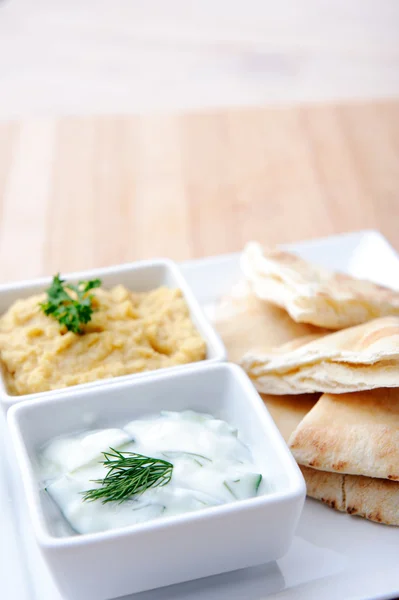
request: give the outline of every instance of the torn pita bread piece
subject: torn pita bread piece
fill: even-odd
[[[305,466],[299,465],[305,480],[307,489],[307,495],[326,504],[332,508],[341,511],[346,511],[345,495],[344,490],[344,480],[345,476],[341,474],[322,471],[313,469]]]
[[[281,434],[287,443],[292,433],[306,415],[314,406],[320,396],[319,394],[308,394],[297,396],[280,396],[264,394],[260,394],[261,397]]]
[[[234,286],[230,294],[222,298],[220,303],[216,310],[214,324],[226,347],[230,361],[238,363],[244,354],[250,350],[266,350],[294,339],[310,335],[318,338],[326,332],[310,325],[295,323],[285,311],[276,306],[260,300],[252,294],[247,284],[242,281]]]
[[[302,420],[315,405],[319,398],[318,394],[312,394],[297,396],[278,396],[261,394],[261,397],[269,411],[275,423],[286,442]],[[343,487],[344,475],[321,471],[299,465],[306,483],[308,496],[323,502],[336,510],[345,511],[345,507]]]
[[[361,476],[345,475],[344,480],[345,509],[349,514],[363,517],[376,522],[388,525],[399,525],[399,483],[384,479],[380,479]]]
[[[258,242],[249,242],[241,255],[241,270],[250,283],[254,292],[259,298],[273,303],[285,309],[295,321],[333,329],[340,329],[360,324],[379,317],[399,315],[399,292],[376,284],[340,273],[336,273],[310,263],[296,255],[278,249],[266,250]]]
[[[360,475],[399,481],[399,388],[395,389],[381,389],[350,394],[336,395],[324,394],[303,419],[290,437],[289,446],[295,458],[299,464],[317,469],[347,474]]]
[[[307,466],[299,465],[306,482],[308,496],[324,503],[336,510],[359,516],[380,523],[391,525],[399,525],[399,483],[387,479],[375,478],[359,475],[350,475],[317,469]],[[311,409],[315,410],[318,395],[288,396],[276,396],[260,394],[271,415],[284,438],[286,442]],[[385,392],[391,395],[391,390],[379,390],[373,393],[375,398],[374,404],[378,407],[386,397]],[[357,401],[361,402],[363,394],[356,394]]]
[[[300,338],[264,353],[251,351],[244,355],[240,363],[251,379],[258,391],[271,394],[299,394],[317,392],[327,392],[338,394],[384,387],[399,387],[399,317],[384,317],[358,326],[319,337],[310,341],[305,338]]]
[[[399,483],[383,479],[321,471],[299,465],[306,482],[308,496],[320,501],[337,510],[356,516],[387,525],[399,526]]]

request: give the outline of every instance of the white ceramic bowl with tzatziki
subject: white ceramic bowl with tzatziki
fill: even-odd
[[[8,413],[10,429],[26,495],[28,508],[38,544],[65,598],[76,600],[103,600],[267,562],[281,557],[290,546],[305,498],[305,485],[300,471],[250,380],[239,367],[230,364],[192,365],[176,373],[163,372],[143,378],[85,390],[72,390],[63,396],[56,395],[15,405]]]

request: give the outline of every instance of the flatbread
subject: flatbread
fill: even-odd
[[[292,433],[306,415],[314,406],[320,396],[317,394],[308,394],[297,396],[280,396],[261,394],[260,395],[272,417],[284,439],[287,443]]]
[[[399,525],[399,483],[392,481],[367,477],[350,475],[344,475],[345,510],[350,514],[360,516],[379,523],[383,523],[387,525]]]
[[[355,327],[321,336],[310,341],[305,338],[294,340],[265,353],[252,351],[244,355],[240,363],[252,380],[258,391],[273,394],[299,394],[315,392],[328,392],[337,394],[386,387],[399,387],[399,317],[384,317]]]
[[[391,525],[399,525],[399,483],[390,480],[325,471],[305,466],[299,465],[306,482],[308,496],[320,501],[337,510],[342,511],[380,523]],[[286,442],[297,427],[301,427],[304,419],[311,409],[316,412],[318,395],[290,396],[276,396],[260,394]],[[382,403],[386,407],[382,412],[388,416],[385,392],[390,395],[392,391],[388,390],[373,392],[374,397],[374,415]],[[354,401],[354,416],[365,394],[350,394]],[[369,402],[364,404],[366,413],[373,412]],[[334,415],[330,423],[335,424]],[[324,402],[326,395],[322,397]],[[338,400],[343,397],[337,396]]]
[[[299,465],[305,480],[307,489],[307,495],[322,502],[335,509],[341,511],[345,511],[346,509],[344,487],[345,476],[340,474],[316,470],[305,466]]]
[[[399,389],[379,389],[366,392],[338,395],[325,394],[303,419],[290,437],[289,446],[298,463],[315,469],[399,481]]]
[[[308,413],[317,403],[319,395],[315,394],[311,394],[299,396],[279,396],[260,394],[285,441],[287,442],[294,431]],[[343,490],[344,475],[312,469],[305,466],[299,465],[306,482],[308,496],[319,500],[340,511],[345,511],[345,506]]]
[[[286,309],[294,321],[311,324],[332,329],[340,329],[360,324],[379,317],[399,314],[399,292],[340,273],[336,273],[312,264],[293,254],[276,249],[266,251],[258,242],[250,242],[244,249],[241,259],[241,269],[246,278],[251,283],[254,293],[260,298]]]
[[[388,525],[399,526],[399,483],[383,479],[319,471],[308,467],[300,466],[301,470],[306,482],[308,496],[318,500],[337,510],[345,512],[351,515],[363,517],[369,520]]]
[[[278,307],[260,300],[252,294],[248,286],[242,281],[235,286],[229,295],[222,298],[215,314],[214,324],[224,343],[228,353],[229,360],[238,363],[244,354],[250,350],[265,351],[273,347],[295,339],[310,336],[319,337],[326,332],[310,325],[295,323],[285,311]]]
[[[312,408],[316,405],[319,395],[315,394],[311,394],[298,396],[280,396],[260,394],[281,434],[287,443],[293,432]],[[338,510],[345,511],[343,491],[343,476],[339,474],[335,474],[316,470],[305,466],[299,465],[306,482],[307,490],[307,495],[321,501]]]

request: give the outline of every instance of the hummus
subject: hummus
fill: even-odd
[[[121,285],[110,290],[96,289],[93,300],[94,313],[90,322],[83,327],[84,334],[80,335],[61,329],[58,321],[45,315],[38,305],[45,300],[45,293],[16,301],[0,319],[0,353],[6,384],[11,395],[20,395],[42,392],[102,379],[178,365],[203,360],[206,355],[206,345],[191,320],[186,302],[180,290],[163,287],[144,293],[133,293]]]

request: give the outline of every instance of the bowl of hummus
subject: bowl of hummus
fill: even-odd
[[[0,361],[1,365],[0,398],[5,408],[19,401],[39,397],[49,392],[61,393],[72,386],[88,386],[152,373],[165,368],[177,369],[199,361],[220,361],[226,358],[222,342],[207,320],[178,267],[172,260],[146,261],[115,267],[65,275],[63,279],[73,286],[80,281],[96,281],[95,288],[90,291],[90,318],[75,331],[55,318],[51,303],[48,311],[44,310],[47,301],[52,299],[50,279],[0,286]]]

